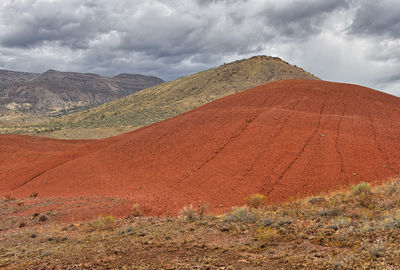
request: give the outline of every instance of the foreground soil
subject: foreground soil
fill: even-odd
[[[24,199],[37,192],[39,199],[56,198],[110,198],[127,200],[140,205],[145,215],[176,215],[184,205],[207,202],[212,213],[221,213],[235,205],[240,205],[248,194],[259,193],[268,195],[270,204],[277,204],[295,198],[314,195],[363,181],[377,183],[400,174],[400,99],[377,91],[359,86],[321,81],[289,80],[269,83],[216,101],[171,119],[121,135],[101,140],[57,140],[26,136],[8,135],[0,136],[0,194]],[[126,211],[116,206],[114,215]]]
[[[273,206],[253,208],[247,207],[236,208],[220,216],[207,215],[199,216],[200,207],[186,208],[181,217],[162,218],[158,217],[133,217],[140,214],[140,208],[131,209],[131,216],[121,219],[103,215],[91,221],[57,223],[58,213],[44,211],[27,215],[21,213],[38,199],[24,199],[3,198],[0,202],[0,269],[7,269],[400,269],[400,180],[396,180],[371,190],[365,183],[352,188],[351,192],[346,191],[290,202],[281,206]]]

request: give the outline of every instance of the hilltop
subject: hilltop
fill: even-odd
[[[249,88],[277,80],[294,79],[307,79],[314,80],[318,78],[311,74],[276,57],[256,56],[251,58],[237,61],[204,71],[193,74],[173,81],[164,83],[123,98],[102,105],[88,110],[62,117],[49,123],[34,127],[21,128],[20,133],[31,134],[61,138],[94,138],[105,137],[118,134],[170,118],[225,96],[237,93]],[[5,132],[14,133],[15,128]]]

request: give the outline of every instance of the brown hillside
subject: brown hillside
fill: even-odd
[[[185,205],[200,201],[209,203],[212,210],[218,212],[234,205],[241,205],[245,196],[254,193],[267,194],[269,203],[279,203],[290,199],[332,190],[361,181],[376,182],[399,174],[400,168],[400,99],[374,90],[354,85],[308,80],[289,80],[270,83],[218,100],[174,118],[119,136],[97,141],[63,141],[21,136],[0,136],[0,193],[18,196],[28,196],[33,192],[38,192],[40,197],[86,197],[101,196],[127,198],[140,204],[148,215],[174,214]]]
[[[48,136],[58,138],[72,138],[83,139],[104,137],[121,133],[157,122],[170,118],[220,98],[272,81],[288,79],[319,79],[311,74],[276,57],[256,56],[249,59],[237,61],[204,71],[193,74],[173,81],[161,84],[126,97],[88,110],[62,117],[50,123],[41,125],[33,129],[23,128],[21,132],[27,134],[33,134],[38,131],[41,136]],[[13,133],[16,130],[10,129],[2,132]]]
[[[38,119],[51,116],[65,114],[99,105],[128,95],[163,82],[161,79],[149,76],[129,74],[122,74],[112,77],[103,77],[95,74],[67,72],[61,72],[53,70],[49,70],[42,74],[36,74],[19,72],[5,71],[0,71],[0,110],[9,110],[9,114],[0,114],[0,122],[11,124],[25,121],[18,121],[26,115],[25,122],[29,123],[29,116],[37,115]],[[22,114],[21,118],[15,117],[9,117],[14,112]]]

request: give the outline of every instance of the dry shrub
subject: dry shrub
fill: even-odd
[[[246,203],[249,207],[255,208],[259,208],[266,205],[267,196],[260,194],[253,194],[244,199]]]
[[[179,211],[179,215],[185,217],[187,221],[193,221],[199,219],[197,218],[202,218],[205,214],[205,213],[208,208],[209,207],[207,203],[201,203],[203,204],[198,204],[197,210],[191,203],[189,206],[184,206],[182,210]]]
[[[206,214],[205,213],[209,206],[207,203],[202,203],[204,204],[199,205],[198,212],[199,217],[202,217]]]
[[[241,207],[233,207],[230,213],[229,213],[224,216],[224,221],[229,222],[243,222],[252,223],[256,221],[257,219],[257,214],[250,210],[248,206],[243,206]]]
[[[91,223],[91,227],[96,230],[111,230],[115,228],[115,218],[111,215],[104,216],[103,214],[100,214],[98,218]]]
[[[140,205],[138,204],[134,204],[132,208],[132,214],[134,217],[138,217],[143,215],[142,210],[141,212]]]
[[[391,197],[398,196],[400,193],[400,180],[397,180],[389,184],[386,188],[386,193]]]
[[[360,205],[364,207],[373,208],[373,204],[372,195],[371,189],[369,184],[365,182],[360,183],[360,184],[351,186],[351,189],[352,195],[356,197],[359,202]]]
[[[279,239],[280,237],[277,230],[273,228],[269,227],[259,227],[257,230],[257,236],[258,240],[266,242],[273,242]]]
[[[39,194],[37,193],[39,192],[32,192],[34,193],[30,193],[32,194],[28,197],[33,198],[37,198]]]
[[[185,217],[187,221],[193,221],[197,219],[198,218],[196,209],[194,208],[192,204],[188,205],[190,206],[184,206],[182,210],[178,213],[181,215]]]

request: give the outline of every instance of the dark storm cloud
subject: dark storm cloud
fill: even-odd
[[[400,6],[398,0],[384,0],[380,1],[372,0],[364,0],[357,11],[355,18],[351,27],[351,32],[355,34],[362,34],[374,36],[387,36],[393,38],[400,38]]]
[[[22,1],[9,2],[5,1],[9,3],[4,5],[1,11],[2,21],[7,25],[3,29],[0,42],[3,46],[10,47],[28,47],[39,46],[46,42],[56,42],[62,46],[67,46],[73,48],[88,48],[88,39],[93,38],[104,30],[97,21],[105,15],[105,11],[97,8],[97,6],[90,1],[82,3],[77,1],[65,2]]]
[[[231,61],[259,54],[275,55],[299,65],[326,79],[346,81],[355,78],[352,82],[367,84],[384,77],[383,67],[387,70],[400,67],[399,32],[399,5],[394,0],[376,1],[348,0],[271,0],[267,1],[255,0],[115,0],[1,0],[0,5],[0,68],[41,72],[50,68],[55,69],[111,75],[122,72],[151,74],[169,80]],[[377,68],[367,70],[362,66],[372,66]]]
[[[307,38],[313,34],[319,33],[323,27],[323,22],[328,15],[339,9],[349,9],[349,2],[345,0],[331,1],[323,1],[316,0],[312,1],[296,1],[289,5],[284,6],[281,8],[265,9],[265,21],[274,26],[278,34],[285,37],[289,37],[303,39]]]

